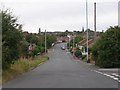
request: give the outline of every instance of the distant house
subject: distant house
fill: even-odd
[[[68,42],[69,41],[69,37],[65,36],[65,37],[60,36],[62,37],[57,37],[57,42]]]
[[[83,40],[79,42],[79,46],[86,46],[87,44],[87,39],[83,39]],[[94,39],[88,39],[88,47],[91,47],[94,43],[95,42]]]
[[[92,46],[95,42],[95,41],[94,37],[95,38],[94,36],[95,32],[89,29],[88,32],[88,47],[92,47]],[[79,46],[87,46],[87,32],[86,30],[83,34],[83,40],[79,42]],[[100,34],[100,32],[96,32],[96,36],[98,36],[96,38],[98,38]]]
[[[84,32],[83,33],[83,39],[79,42],[78,47],[82,50],[82,54],[86,55],[87,54],[85,50],[85,49],[87,46],[87,31],[86,31]],[[89,48],[92,47],[92,46],[95,42],[95,40],[94,37],[95,39],[94,34],[95,34],[94,31],[90,30],[88,30],[88,46]],[[96,39],[99,38],[100,32],[96,32]]]

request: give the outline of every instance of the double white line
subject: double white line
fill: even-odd
[[[111,78],[119,82],[120,82],[120,76],[118,74],[114,73],[112,73],[112,75],[107,74],[99,71],[93,70],[93,71],[103,75]]]

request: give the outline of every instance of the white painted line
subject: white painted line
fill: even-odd
[[[95,70],[94,71],[98,73],[103,74],[103,73]]]
[[[120,76],[115,73],[112,73],[112,75],[119,77],[120,77]]]
[[[118,80],[118,78],[113,78],[114,80]]]
[[[110,77],[111,75],[106,74],[106,76]],[[105,74],[104,73],[104,75],[105,75]]]
[[[110,75],[109,77],[114,79],[115,77]]]
[[[115,77],[105,73],[103,75],[107,76],[113,79],[115,78]]]
[[[108,77],[112,78],[112,79],[117,81],[120,82],[120,80],[114,76],[112,76],[108,74],[100,72],[101,71],[91,70],[93,71],[103,75]]]

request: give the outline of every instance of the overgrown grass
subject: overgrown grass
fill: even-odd
[[[19,60],[17,61],[13,64],[12,64],[10,68],[5,70],[5,71],[2,72],[2,82],[3,84],[8,81],[13,79],[18,76],[32,69],[33,68],[37,67],[40,63],[41,64],[49,59],[48,56],[38,56],[33,60],[27,60],[29,59],[23,60]]]

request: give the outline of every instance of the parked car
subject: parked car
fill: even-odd
[[[63,46],[60,48],[63,50],[65,50],[65,47]]]

